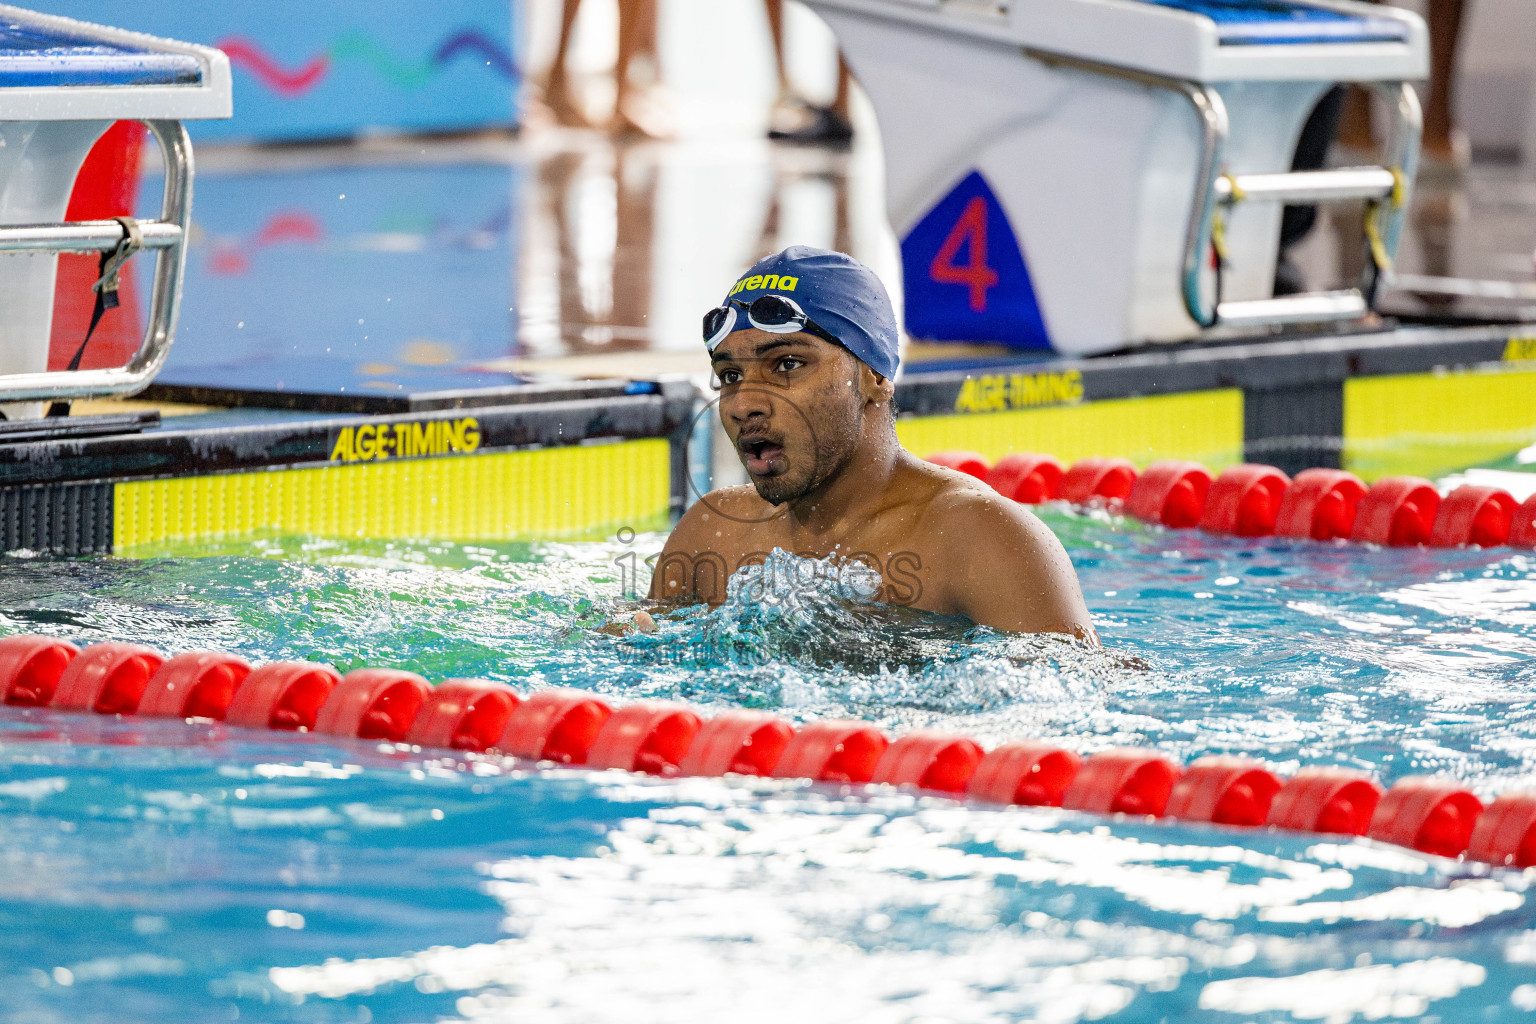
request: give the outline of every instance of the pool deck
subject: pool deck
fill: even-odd
[[[891,281],[900,275],[881,205],[878,153],[779,146],[752,140],[617,145],[597,133],[558,130],[454,140],[387,139],[342,146],[204,151],[181,330],[169,364],[152,389],[133,402],[81,403],[69,423],[0,431],[0,547],[79,553],[142,549],[256,528],[458,537],[579,535],[667,516],[733,467],[710,461],[707,362],[696,340],[696,317],[755,256],[798,240],[852,251]],[[987,347],[909,343],[898,388],[899,436],[911,450],[1040,451],[1068,460],[1091,455],[1194,459],[1218,468],[1241,461],[1347,468],[1369,480],[1399,472],[1438,477],[1472,466],[1512,462],[1536,441],[1536,309],[1426,305],[1409,295],[1387,295],[1385,318],[1338,328],[1155,346],[1084,359]],[[1401,260],[1404,271],[1528,280],[1536,220],[1536,186],[1494,169],[1477,169],[1463,188],[1419,190]],[[1353,274],[1327,219],[1294,253],[1315,287]],[[530,495],[574,489],[568,508],[522,515]],[[262,490],[282,491],[293,507],[267,507]],[[511,458],[505,473],[492,475],[485,455]],[[564,463],[534,453],[568,448]]]

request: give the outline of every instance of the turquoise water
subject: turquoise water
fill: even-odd
[[[406,749],[191,724],[0,710],[0,1018],[13,1021],[770,1021],[1177,1021],[1525,1020],[1536,1007],[1536,879],[1359,841],[1096,818],[1053,810],[975,806],[886,789],[849,791],[794,782],[649,779],[484,759],[436,758]],[[67,562],[0,558],[0,631],[147,642],[169,652],[213,646],[250,656],[406,667],[434,679],[467,675],[691,702],[705,711],[747,705],[798,718],[852,714],[896,731],[933,724],[983,739],[1052,738],[1083,752],[1124,743],[1151,745],[1185,761],[1206,752],[1245,752],[1284,772],[1319,762],[1371,769],[1386,781],[1426,771],[1458,777],[1484,796],[1536,783],[1536,555],[1506,551],[1399,551],[1171,533],[1055,510],[1045,513],[1077,562],[1106,651],[861,606],[809,585],[664,618],[659,636],[619,639],[595,633],[657,535],[604,544],[476,546],[269,541],[203,557]]]

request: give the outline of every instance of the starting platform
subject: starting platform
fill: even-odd
[[[191,148],[182,120],[228,117],[233,103],[228,58],[217,50],[0,6],[0,255],[0,412],[12,419],[42,416],[44,403],[89,396],[133,394],[148,384],[163,364],[175,333],[190,214],[193,169]],[[105,253],[97,292],[108,307],[116,303],[118,273],[124,261],[140,250],[158,252],[148,327],[141,346],[126,366],[96,370],[46,371],[59,252]],[[80,167],[96,141],[118,120],[140,120],[157,140],[166,168],[162,208],[158,219],[62,223]]]
[[[1392,267],[1418,160],[1420,111],[1411,82],[1428,74],[1427,32],[1417,15],[1370,4],[1291,0],[807,0],[828,22],[878,114],[886,157],[888,210],[902,247],[907,329],[915,338],[975,342],[1079,355],[1297,323],[1363,322],[1372,310],[1379,281]],[[1362,201],[1369,269],[1356,289],[1276,297],[1273,290],[1283,205]],[[1393,118],[1380,165],[1330,170],[1293,169],[1298,140],[1318,100],[1337,83],[1358,83],[1379,92]]]

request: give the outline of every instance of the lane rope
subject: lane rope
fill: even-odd
[[[1205,532],[1246,537],[1276,536],[1319,540],[1340,539],[1386,546],[1478,547],[1536,547],[1536,494],[1522,504],[1502,488],[1466,484],[1442,497],[1430,480],[1409,476],[1387,476],[1369,486],[1347,471],[1323,468],[1305,469],[1293,479],[1274,466],[1237,464],[1216,475],[1198,462],[1171,460],[1156,461],[1139,473],[1127,459],[1083,458],[1067,469],[1051,455],[1015,452],[992,463],[974,451],[942,451],[928,455],[927,461],[976,477],[1007,497],[1028,505],[1060,500],[1082,508],[1103,508],[1172,529],[1197,528]]]
[[[79,648],[60,638],[22,634],[0,638],[0,690],[8,707],[221,721],[232,726],[315,733],[449,751],[500,754],[544,763],[639,772],[661,777],[751,775],[856,786],[888,784],[979,802],[1057,807],[1092,813],[1364,837],[1440,856],[1522,868],[1536,865],[1536,791],[1506,792],[1487,805],[1452,779],[1408,776],[1386,789],[1366,773],[1325,766],[1304,767],[1287,779],[1252,759],[1228,755],[1205,756],[1184,767],[1153,749],[1115,748],[1085,756],[1046,742],[1017,739],[988,750],[968,737],[925,728],[892,738],[865,721],[825,720],[794,725],[764,711],[733,710],[705,718],[682,704],[644,700],[616,707],[590,692],[549,687],[524,695],[502,682],[456,678],[433,685],[416,673],[367,667],[341,675],[327,666],[306,662],[275,662],[255,666],[232,654],[199,650],[168,657],[148,646],[111,642]]]

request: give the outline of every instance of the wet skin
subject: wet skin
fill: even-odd
[[[677,524],[656,564],[649,596],[657,601],[723,601],[726,578],[740,566],[760,562],[774,547],[809,557],[857,560],[881,571],[884,584],[875,599],[939,613],[963,615],[980,624],[1008,631],[1065,633],[1096,641],[1076,575],[1058,539],[1033,513],[968,476],[921,461],[898,444],[890,408],[895,387],[841,347],[807,333],[773,334],[751,329],[732,333],[713,353],[722,425],[753,483],[716,490],[692,506]]]

